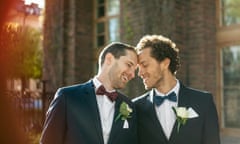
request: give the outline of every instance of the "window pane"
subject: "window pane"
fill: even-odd
[[[119,0],[108,0],[108,7],[107,14],[108,16],[117,15],[119,14],[120,5]]]
[[[230,128],[240,128],[240,109],[239,104],[240,106],[240,46],[230,46],[232,47],[224,48],[222,51],[222,57],[223,63],[222,61],[223,67],[223,104],[224,122],[224,126]]]
[[[222,13],[223,25],[227,25],[226,26],[233,24],[240,24],[240,11],[239,9],[240,5],[240,1],[238,0],[222,0]]]
[[[98,0],[98,3],[99,5],[104,4],[104,0]]]
[[[105,29],[104,28],[104,22],[100,22],[102,23],[98,23],[97,26],[97,34],[101,34],[104,33]]]
[[[105,39],[104,35],[100,35],[102,36],[98,36],[97,39],[97,46],[100,47],[104,45],[105,41],[104,39]]]
[[[106,43],[114,41],[119,41],[119,20],[117,17],[119,16],[120,8],[120,0],[97,0],[96,9],[96,21],[95,26],[96,32],[95,30],[96,42],[96,47],[101,47],[105,45]]]
[[[98,18],[103,17],[105,14],[105,9],[104,5],[99,7],[98,8],[98,12],[97,15],[98,13]]]
[[[118,41],[120,40],[119,31],[119,19],[117,18],[112,18],[114,19],[110,19],[109,22],[109,42]]]

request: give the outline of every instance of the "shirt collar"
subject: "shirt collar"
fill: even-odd
[[[177,101],[178,99],[179,91],[180,87],[180,83],[178,79],[176,79],[177,83],[176,84],[166,95],[168,95],[169,94],[172,92],[176,92],[175,93],[177,97]],[[155,88],[150,92],[150,98],[152,102],[153,100],[154,92],[156,95],[163,96],[165,95],[165,94],[164,94],[160,92]]]
[[[97,79],[96,75],[93,79],[93,83],[95,87],[95,91],[102,85],[104,85]],[[109,91],[107,90],[109,92],[115,92],[116,90]]]
[[[96,90],[103,84],[96,78],[98,77],[94,77],[93,79],[93,83],[95,87],[95,91]]]

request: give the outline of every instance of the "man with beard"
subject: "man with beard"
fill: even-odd
[[[136,120],[136,111],[131,101],[125,96],[116,90],[124,88],[128,81],[135,77],[135,73],[137,62],[137,56],[136,52],[132,46],[126,44],[115,42],[105,47],[99,57],[99,70],[97,75],[92,79],[85,83],[61,88],[56,93],[54,99],[50,105],[44,127],[40,144],[136,144],[137,137]]]
[[[142,78],[146,89],[150,91],[139,97],[133,100],[135,101],[137,111],[138,131],[138,136],[139,144],[219,144],[219,130],[217,113],[213,98],[210,93],[190,88],[183,85],[176,77],[176,73],[180,65],[179,54],[179,50],[173,42],[169,39],[160,35],[147,35],[142,38],[138,44],[136,49],[138,53],[139,76]]]

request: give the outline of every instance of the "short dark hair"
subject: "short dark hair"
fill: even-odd
[[[125,56],[126,54],[126,50],[129,50],[134,52],[135,53],[136,53],[135,48],[136,47],[131,46],[131,45],[119,42],[113,42],[111,43],[104,48],[101,52],[99,58],[99,64],[102,66],[104,62],[106,54],[109,53],[110,53],[117,59],[118,59],[122,56]]]
[[[147,35],[143,37],[142,37],[138,44],[137,43],[136,51],[140,51],[143,49],[147,48],[151,48],[151,56],[160,62],[164,60],[165,58],[169,58],[170,60],[169,70],[173,73],[171,74],[176,74],[177,70],[179,69],[180,65],[179,49],[177,48],[175,43],[170,40],[170,39],[165,37],[161,35]]]

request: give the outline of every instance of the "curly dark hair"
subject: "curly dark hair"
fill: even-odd
[[[169,70],[175,75],[177,71],[180,67],[180,63],[179,50],[176,46],[176,44],[169,39],[161,35],[147,35],[143,37],[142,37],[138,44],[137,43],[137,47],[135,48],[137,52],[141,51],[143,49],[147,48],[151,48],[151,56],[160,62],[164,60],[165,58],[169,58],[170,60]]]

